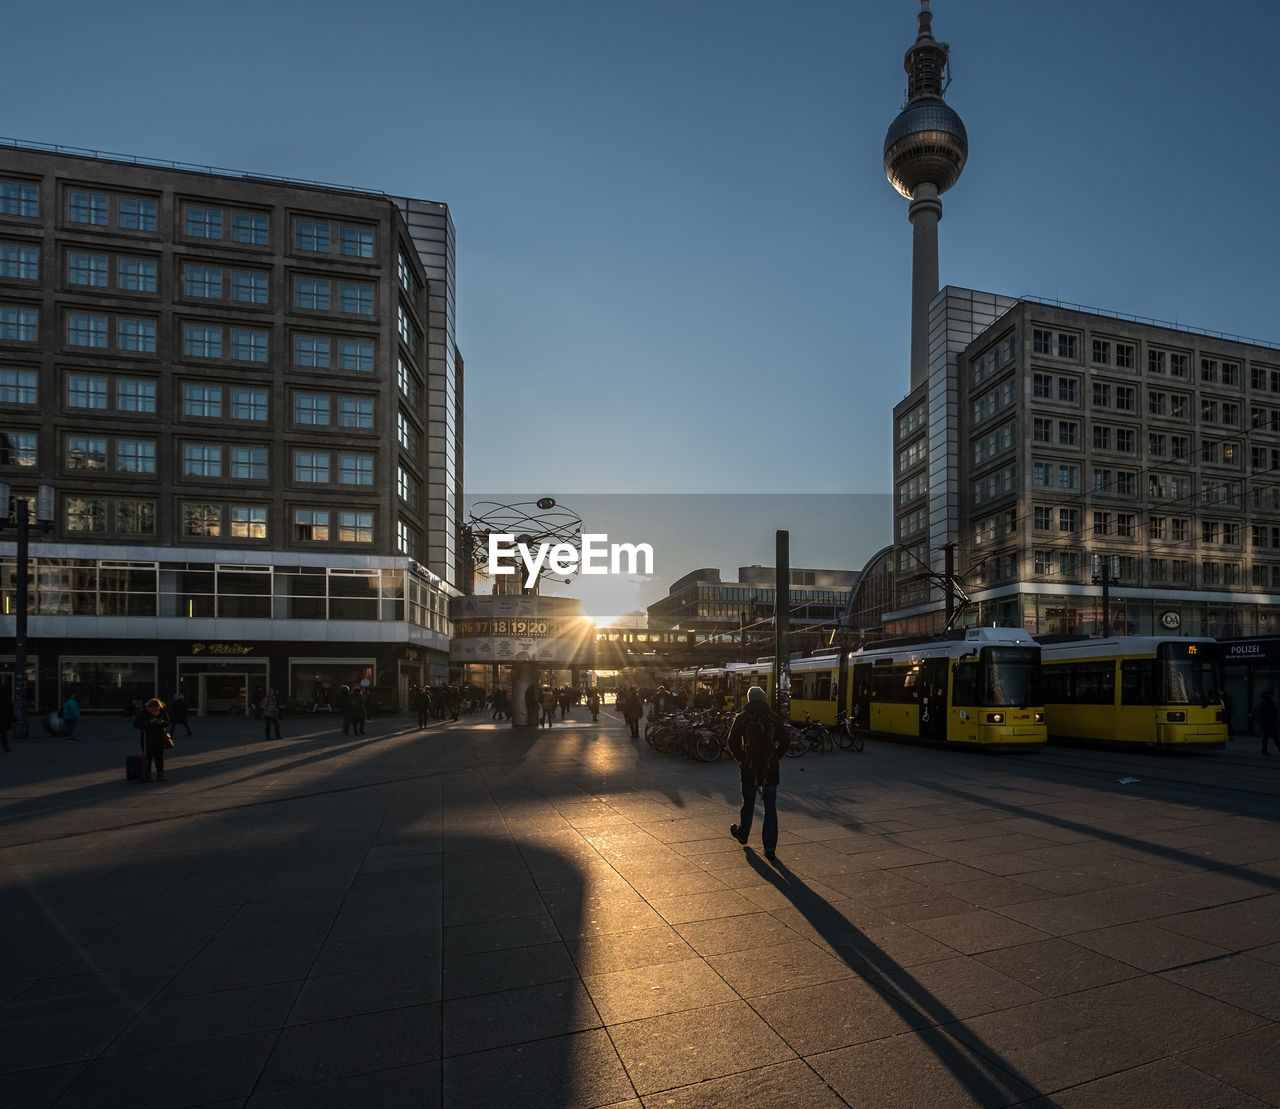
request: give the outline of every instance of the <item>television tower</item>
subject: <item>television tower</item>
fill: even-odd
[[[942,99],[949,80],[949,47],[932,36],[929,0],[921,0],[918,37],[903,58],[908,77],[905,106],[890,126],[885,139],[883,165],[889,181],[899,193],[911,201],[907,213],[913,229],[910,386],[913,390],[928,380],[929,304],[939,287],[937,225],[943,208],[939,196],[957,182],[967,157],[967,135],[960,117]]]

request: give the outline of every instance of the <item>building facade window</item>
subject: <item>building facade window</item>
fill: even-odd
[[[118,222],[122,229],[147,232],[154,232],[157,228],[157,204],[155,200],[133,196],[121,196],[118,201]]]
[[[217,266],[197,265],[187,264],[183,269],[184,292],[187,297],[221,299],[223,292],[223,270]]]
[[[99,315],[72,312],[67,316],[67,342],[69,346],[102,349],[106,349],[108,345],[108,317]]]
[[[38,310],[33,308],[22,308],[0,305],[0,340],[33,343],[38,340]]]
[[[65,442],[65,465],[68,470],[80,470],[103,471],[107,469],[107,441],[105,437],[74,435],[67,435]]]
[[[374,428],[374,407],[372,398],[340,397],[338,407],[340,427],[370,430]]]
[[[183,414],[189,417],[219,419],[222,415],[223,391],[221,386],[186,383],[183,388]]]
[[[72,373],[67,375],[67,404],[69,408],[77,408],[107,410],[108,406],[108,378],[103,376]]]
[[[187,323],[184,327],[184,354],[189,357],[210,358],[220,358],[222,354],[223,333],[221,327]]]
[[[267,539],[267,508],[258,506],[231,505],[229,512],[231,537],[263,540]]]
[[[230,356],[232,360],[260,363],[266,363],[269,358],[269,333],[263,330],[232,327],[230,334],[231,343]]]
[[[232,241],[238,243],[264,246],[269,245],[270,216],[264,213],[237,211],[232,214]]]
[[[38,460],[38,441],[36,433],[24,432],[10,432],[0,435],[0,466],[9,467],[36,467]]]
[[[37,247],[28,245],[11,243],[0,243],[0,277],[19,280],[39,280],[39,251]]]
[[[155,353],[157,349],[157,324],[155,320],[131,318],[117,318],[116,323],[117,349],[122,351],[144,353]]]
[[[67,497],[64,502],[64,525],[68,532],[102,533],[107,531],[107,507],[105,499],[88,497]]]
[[[116,267],[118,288],[123,291],[156,293],[158,285],[158,267],[154,260],[122,257],[117,259]]]
[[[374,286],[366,283],[346,282],[341,282],[339,288],[340,296],[339,300],[340,310],[345,313],[373,316],[374,312]]]
[[[365,259],[373,259],[375,228],[351,225],[341,225],[339,237],[340,245],[340,255]]]
[[[129,379],[125,378],[116,381],[116,406],[118,411],[154,415],[157,410],[157,383],[152,380]]]
[[[149,440],[141,440],[121,439],[116,441],[116,466],[119,471],[152,475],[156,474],[156,442]]]
[[[109,199],[107,194],[72,189],[69,194],[69,206],[68,215],[71,223],[105,227],[109,224]]]
[[[331,303],[331,282],[325,278],[296,277],[294,284],[294,307],[303,310],[328,311]]]
[[[343,542],[372,543],[374,538],[374,521],[372,512],[352,511],[340,511],[338,514],[339,540]]]
[[[188,237],[213,240],[220,240],[222,236],[223,213],[220,208],[197,205],[187,205],[185,209],[184,222],[185,233]]]
[[[296,424],[308,426],[327,426],[330,422],[330,397],[326,394],[320,394],[299,392],[294,394],[293,403],[293,419]]]
[[[296,334],[293,341],[294,365],[306,368],[329,368],[331,355],[331,340],[325,336]]]
[[[38,403],[38,374],[33,370],[22,370],[0,367],[0,404],[23,405],[34,405]]]
[[[295,223],[295,248],[300,251],[319,253],[328,253],[330,249],[330,227],[329,222],[309,219],[298,219]]]
[[[344,371],[362,373],[372,373],[374,368],[374,344],[372,340],[342,339],[339,345],[339,368]]]
[[[214,504],[186,502],[182,505],[183,529],[185,535],[195,537],[217,537],[221,535],[221,520],[222,514],[221,505]]]
[[[294,480],[299,483],[314,484],[327,484],[330,479],[330,456],[328,452],[300,451],[294,451],[293,462]]]
[[[231,299],[238,303],[265,305],[269,304],[269,276],[266,272],[243,270],[233,270],[231,276]]]
[[[299,508],[294,510],[294,539],[304,542],[328,542],[330,537],[330,509],[321,509]]]
[[[231,389],[231,418],[237,420],[264,422],[268,420],[268,395],[265,389],[241,387]]]
[[[374,459],[372,455],[348,453],[340,453],[339,458],[339,483],[345,485],[370,486],[374,485]]]
[[[35,218],[39,216],[39,189],[37,185],[10,180],[0,180],[0,214],[28,218]]]
[[[249,447],[231,447],[230,452],[230,470],[232,479],[263,481],[268,479],[268,452],[266,447]]]
[[[187,477],[219,478],[223,477],[223,449],[219,444],[184,443],[182,451],[183,461],[183,475]]]

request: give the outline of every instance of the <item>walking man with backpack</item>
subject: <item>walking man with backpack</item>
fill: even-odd
[[[753,685],[748,691],[746,708],[735,716],[728,737],[729,748],[740,765],[742,800],[739,822],[730,826],[731,834],[744,846],[749,842],[757,791],[763,799],[765,808],[762,831],[762,840],[766,859],[774,859],[778,835],[776,804],[780,760],[786,751],[787,735],[782,722],[769,708],[767,696],[763,688]]]

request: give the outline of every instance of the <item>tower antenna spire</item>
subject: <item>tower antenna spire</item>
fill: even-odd
[[[911,201],[907,214],[913,226],[912,305],[911,318],[911,389],[921,385],[928,378],[928,306],[939,287],[937,229],[942,211],[940,195],[957,182],[967,159],[967,135],[959,115],[944,102],[950,48],[932,38],[930,0],[921,0],[918,36],[904,56],[904,67],[908,76],[906,104],[891,125],[885,138],[883,162],[887,178],[898,192]]]

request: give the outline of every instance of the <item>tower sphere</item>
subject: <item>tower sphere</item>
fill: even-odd
[[[926,98],[911,101],[890,125],[885,139],[883,161],[886,176],[895,189],[909,200],[921,184],[933,183],[939,195],[955,184],[964,166],[968,152],[966,131],[960,117],[941,99]]]

